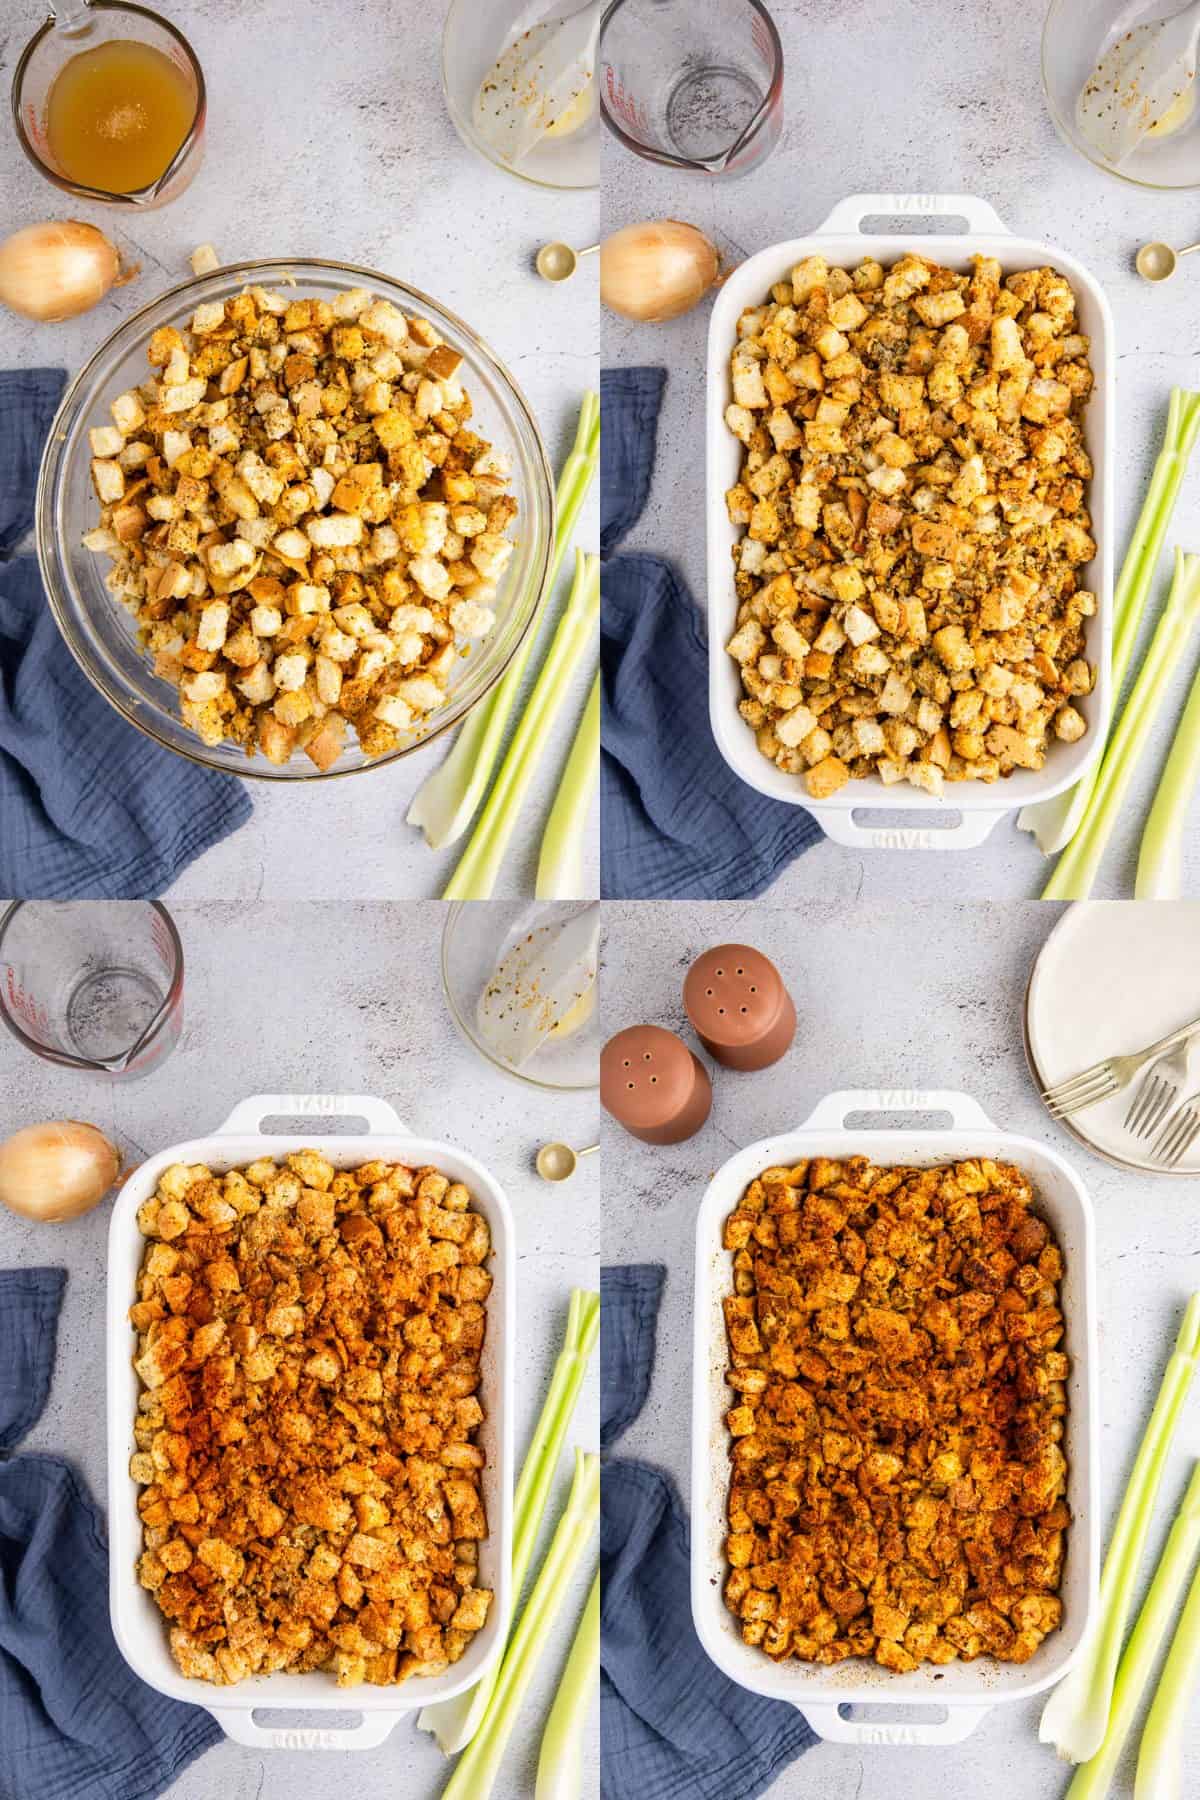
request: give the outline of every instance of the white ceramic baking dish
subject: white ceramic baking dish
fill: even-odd
[[[139,1165],[127,1179],[115,1203],[110,1227],[107,1296],[107,1422],[111,1621],[118,1646],[135,1673],[157,1690],[208,1709],[234,1741],[255,1747],[314,1750],[370,1748],[383,1742],[401,1716],[469,1688],[487,1671],[502,1648],[511,1606],[513,1415],[513,1347],[515,1340],[515,1261],[512,1218],[503,1188],[475,1158],[446,1143],[415,1136],[384,1101],[361,1095],[252,1096],[237,1107],[216,1133],[170,1147]],[[166,1622],[135,1574],[142,1543],[136,1484],[128,1474],[140,1382],[133,1367],[135,1336],[127,1319],[146,1242],[136,1223],[137,1208],[154,1192],[161,1172],[172,1163],[203,1163],[217,1172],[311,1146],[341,1169],[379,1158],[416,1165],[432,1164],[469,1187],[473,1204],[488,1222],[494,1247],[480,1398],[486,1415],[477,1440],[486,1457],[482,1483],[490,1535],[480,1544],[480,1580],[496,1593],[489,1619],[459,1662],[437,1677],[415,1678],[399,1686],[338,1689],[329,1673],[273,1674],[223,1688],[182,1675],[169,1651]],[[355,1728],[261,1727],[252,1714],[263,1707],[300,1714],[359,1712],[362,1720]],[[267,1118],[294,1119],[311,1116],[316,1123],[309,1131],[264,1135],[261,1126]],[[364,1121],[362,1135],[323,1135],[319,1120],[330,1117]]]
[[[1074,784],[1100,754],[1112,708],[1110,675],[1113,511],[1111,450],[1115,440],[1115,354],[1112,315],[1099,283],[1075,258],[1052,246],[1010,234],[987,202],[965,195],[855,195],[838,204],[815,233],[763,249],[742,263],[727,277],[713,308],[709,330],[707,382],[707,561],[710,719],[720,753],[744,782],[774,798],[805,807],[833,841],[857,848],[970,848],[982,842],[1000,818],[1025,805],[1044,800]],[[1090,337],[1095,387],[1084,414],[1084,437],[1095,471],[1087,496],[1098,553],[1082,576],[1100,603],[1087,632],[1087,657],[1098,668],[1095,690],[1081,704],[1089,729],[1073,746],[1052,740],[1041,771],[1020,770],[993,784],[954,782],[939,800],[904,783],[887,786],[875,779],[854,779],[830,799],[816,804],[807,797],[802,777],[785,773],[763,757],[737,708],[743,694],[738,666],[724,648],[735,628],[737,607],[731,549],[744,533],[729,521],[724,495],[738,480],[742,448],[723,422],[731,396],[730,362],[739,314],[762,301],[799,260],[819,252],[833,266],[851,268],[870,254],[886,264],[909,252],[927,256],[966,273],[976,252],[998,259],[1005,274],[1051,263],[1070,281],[1077,297],[1079,328]],[[859,229],[864,219],[904,216],[963,217],[969,234],[869,235]],[[855,812],[893,815],[885,824],[860,824]],[[906,814],[923,814],[922,826],[905,825]]]
[[[1074,1662],[1094,1608],[1099,1566],[1098,1410],[1093,1221],[1090,1199],[1077,1176],[1058,1154],[1037,1141],[999,1131],[972,1099],[956,1092],[846,1092],[832,1093],[799,1128],[748,1146],[725,1163],[707,1189],[697,1220],[694,1320],[691,1595],[695,1626],[708,1656],[732,1679],[750,1690],[794,1704],[823,1738],[859,1744],[924,1745],[961,1742],[994,1704],[1027,1698],[1057,1682]],[[1072,1513],[1062,1585],[1063,1621],[1025,1665],[1004,1664],[989,1658],[899,1674],[858,1658],[829,1669],[793,1659],[777,1664],[741,1639],[738,1624],[723,1602],[729,1438],[724,1418],[731,1401],[724,1375],[728,1359],[722,1300],[732,1289],[731,1256],[722,1245],[723,1223],[752,1179],[768,1167],[817,1156],[842,1157],[865,1154],[878,1164],[933,1165],[981,1155],[1012,1162],[1032,1180],[1039,1208],[1062,1248],[1066,1268],[1061,1290],[1070,1365],[1065,1453],[1069,1464],[1067,1499]],[[871,1114],[948,1114],[951,1126],[847,1130],[849,1116]],[[902,1722],[846,1718],[841,1710],[852,1704],[914,1709]],[[930,1708],[946,1708],[945,1720],[929,1719]]]

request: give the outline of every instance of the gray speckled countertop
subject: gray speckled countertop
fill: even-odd
[[[801,1123],[826,1093],[841,1088],[960,1089],[976,1097],[999,1128],[1047,1142],[1067,1157],[1090,1191],[1097,1222],[1103,1530],[1108,1532],[1189,1291],[1200,1284],[1193,1181],[1122,1172],[1091,1155],[1047,1119],[1028,1077],[1020,1036],[1024,989],[1033,960],[1060,909],[1036,905],[753,905],[607,906],[608,1029],[649,1019],[679,1030],[699,1050],[684,1021],[680,992],[685,971],[699,951],[719,941],[748,941],[776,960],[796,1003],[799,1023],[793,1050],[771,1069],[746,1076],[714,1068],[714,1107],[709,1123],[689,1143],[653,1150],[605,1121],[606,1183],[624,1202],[604,1212],[604,1262],[661,1261],[667,1269],[653,1382],[646,1408],[616,1450],[666,1466],[689,1497],[693,1245],[695,1215],[710,1177],[738,1148]],[[1062,1769],[1036,1738],[1040,1701],[998,1705],[958,1747],[877,1749],[820,1744],[778,1778],[768,1791],[772,1800],[1059,1800],[1067,1785]],[[1200,1396],[1193,1392],[1171,1455],[1142,1572],[1146,1579],[1184,1487],[1189,1457],[1200,1455]],[[1112,1791],[1113,1800],[1130,1800],[1136,1738]],[[1190,1768],[1200,1756],[1200,1711],[1193,1707],[1187,1749]]]
[[[569,1289],[598,1284],[599,1158],[585,1160],[572,1184],[555,1190],[540,1181],[529,1166],[530,1153],[547,1138],[594,1143],[599,1106],[592,1096],[533,1095],[483,1063],[459,1037],[443,1006],[437,955],[445,909],[431,903],[399,907],[360,904],[341,908],[335,920],[326,906],[174,908],[185,951],[184,1037],[172,1057],[143,1081],[116,1085],[43,1064],[0,1031],[0,1136],[41,1118],[87,1117],[115,1136],[129,1160],[217,1128],[238,1101],[253,1093],[360,1092],[386,1097],[412,1129],[460,1144],[477,1155],[505,1186],[515,1216],[518,1272],[515,1442],[520,1461],[561,1343]],[[51,1400],[27,1447],[68,1455],[102,1504],[106,1493],[103,1323],[108,1205],[79,1220],[56,1227],[31,1224],[0,1209],[0,1267],[54,1262],[69,1269]],[[431,1738],[403,1720],[381,1748],[351,1755],[253,1751],[224,1741],[191,1766],[169,1790],[172,1800],[288,1800],[299,1791],[315,1800],[330,1800],[351,1784],[358,1800],[436,1800],[450,1770]],[[495,1800],[523,1800],[532,1793],[540,1733],[594,1566],[586,1560],[541,1664],[506,1757]],[[595,1368],[568,1440],[592,1448],[599,1442]],[[587,1795],[598,1792],[598,1725],[594,1718],[587,1743]],[[547,1518],[556,1519],[570,1481],[565,1456]]]
[[[553,291],[532,271],[531,256],[549,238],[585,245],[596,242],[597,195],[539,189],[500,173],[461,144],[446,112],[440,84],[440,44],[445,5],[419,0],[344,0],[301,10],[280,1],[195,0],[178,15],[206,72],[209,100],[204,162],[188,191],[161,210],[135,214],[82,204],[46,182],[25,162],[11,128],[0,131],[0,235],[39,218],[81,217],[110,232],[143,274],[81,319],[37,327],[0,308],[0,365],[62,364],[73,374],[122,320],[189,275],[190,251],[209,240],[226,261],[296,253],[349,261],[388,272],[433,295],[475,328],[514,373],[540,424],[556,470],[573,440],[580,394],[598,381],[596,261],[585,260],[575,280]],[[434,853],[404,820],[410,798],[444,753],[442,743],[355,781],[281,785],[253,782],[253,820],[185,872],[170,891],[175,901],[333,898],[344,893],[348,869],[359,897],[435,896],[454,869],[456,850]],[[591,676],[582,671],[535,778],[497,893],[532,893],[540,835]],[[8,0],[0,18],[0,75],[6,87],[21,47],[47,13],[42,0]],[[586,892],[596,892],[598,845],[591,833]],[[594,510],[581,521],[579,541],[595,543]]]
[[[670,216],[695,222],[735,261],[775,242],[815,230],[836,202],[852,192],[974,192],[992,203],[1010,231],[1068,249],[1098,277],[1112,305],[1117,331],[1116,554],[1118,567],[1160,438],[1170,386],[1200,386],[1195,335],[1200,272],[1184,263],[1176,280],[1152,291],[1132,271],[1132,251],[1150,237],[1184,245],[1198,236],[1200,195],[1145,193],[1096,171],[1059,141],[1043,103],[1038,69],[1043,0],[770,0],[785,52],[785,134],[768,161],[745,179],[726,182],[681,174],[645,163],[606,137],[603,168],[604,232],[641,219]],[[624,547],[666,555],[681,569],[698,604],[704,606],[704,362],[709,307],[666,325],[637,326],[602,311],[602,346],[605,365],[656,362],[669,367],[653,491],[645,515]],[[939,896],[951,881],[956,898],[1034,897],[1048,870],[1034,843],[1010,818],[1000,822],[982,848],[947,856],[926,852],[862,852],[824,844],[794,863],[774,884],[773,899]],[[1152,747],[1134,782],[1096,889],[1097,898],[1131,895],[1140,829],[1188,680],[1181,670]],[[1200,550],[1200,457],[1181,496],[1171,541]],[[1200,891],[1200,804],[1196,805],[1186,862],[1185,892]]]

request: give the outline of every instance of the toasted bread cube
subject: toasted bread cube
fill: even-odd
[[[409,335],[409,328],[403,315],[387,301],[375,301],[358,314],[358,322],[362,330],[371,335],[380,337],[390,345],[397,346],[405,342]]]
[[[203,378],[193,378],[165,388],[160,404],[164,413],[172,415],[179,414],[189,411],[203,400],[206,389],[206,383]]]
[[[296,692],[303,688],[308,674],[309,658],[305,651],[296,651],[279,656],[276,660],[273,669],[273,673],[276,684],[280,691],[286,693]]]
[[[449,573],[445,565],[434,556],[420,555],[412,558],[408,567],[408,573],[426,597],[436,601],[444,600],[449,594],[451,585]]]
[[[768,407],[771,403],[764,384],[762,365],[753,358],[734,362],[732,373],[734,404],[740,408],[754,410]]]
[[[116,426],[125,438],[132,435],[146,422],[146,413],[139,394],[134,390],[128,390],[115,398],[109,407]]]
[[[842,788],[850,778],[849,769],[838,757],[831,755],[808,769],[805,779],[807,789],[812,798],[820,800],[830,797]]]
[[[89,430],[89,442],[93,457],[103,460],[117,458],[124,447],[125,440],[120,430],[115,426],[102,426]]]
[[[335,512],[320,516],[309,517],[305,526],[305,533],[310,543],[321,548],[343,548],[358,544],[362,541],[364,530],[362,519],[356,515]]]
[[[92,480],[98,497],[102,503],[113,504],[123,497],[126,485],[124,472],[116,461],[100,458],[93,458],[91,465]]]
[[[412,724],[413,710],[409,702],[396,693],[385,697],[374,707],[374,717],[398,730],[405,730]]]
[[[323,772],[332,767],[343,753],[347,720],[336,712],[329,712],[321,722],[317,730],[305,744],[305,753],[317,768]]]
[[[436,709],[444,703],[445,695],[438,683],[423,676],[406,679],[398,685],[397,693],[412,709],[416,713],[422,713]]]
[[[210,603],[202,609],[197,630],[197,642],[201,651],[219,651],[226,642],[231,607],[224,601],[218,600]]]
[[[486,532],[473,537],[468,559],[485,581],[496,582],[515,552],[515,546],[511,540],[491,532]]]
[[[270,666],[265,659],[261,659],[250,668],[243,677],[235,681],[234,686],[248,701],[255,705],[265,705],[275,697],[276,685]]]

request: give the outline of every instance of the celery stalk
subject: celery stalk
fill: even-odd
[[[1137,1710],[1168,1629],[1172,1615],[1200,1545],[1200,1465],[1196,1466],[1123,1657],[1114,1684],[1111,1711],[1100,1750],[1078,1769],[1067,1791],[1066,1800],[1105,1800]],[[1155,1800],[1162,1800],[1161,1789],[1154,1789]]]
[[[1200,395],[1175,388],[1171,392],[1165,436],[1115,590],[1112,671],[1114,707],[1119,703],[1160,554],[1200,425]],[[1018,817],[1019,828],[1033,832],[1044,855],[1059,854],[1071,840],[1084,817],[1099,774],[1100,763],[1072,789],[1022,810]]]
[[[1038,1734],[1041,1742],[1052,1743],[1067,1761],[1081,1763],[1095,1756],[1105,1738],[1121,1646],[1138,1571],[1169,1447],[1194,1376],[1200,1351],[1200,1295],[1196,1293],[1187,1304],[1172,1356],[1169,1360],[1122,1501],[1104,1565],[1096,1616],[1073,1667],[1052,1693],[1042,1713]]]
[[[1200,1669],[1200,1569],[1196,1570],[1160,1678],[1142,1734],[1135,1779],[1134,1800],[1184,1800],[1182,1732]]]
[[[1200,616],[1200,556],[1186,556],[1177,549],[1175,572],[1168,600],[1131,693],[1110,740],[1082,824],[1060,859],[1041,896],[1045,899],[1087,899],[1125,796],[1148,737],[1166,686]]]
[[[443,1800],[488,1800],[523,1699],[573,1573],[600,1521],[600,1457],[577,1450],[575,1473],[568,1501],[527,1603],[509,1643],[482,1725],[462,1754],[443,1793]]]
[[[518,694],[558,578],[581,509],[598,466],[600,433],[599,396],[589,389],[583,397],[574,445],[564,464],[557,486],[555,542],[544,592],[522,642],[499,683],[468,715],[448,756],[419,789],[410,806],[406,822],[421,827],[431,848],[442,848],[462,836],[484,796]]]
[[[537,1770],[534,1800],[581,1800],[583,1790],[582,1767],[582,1732],[597,1687],[600,1662],[600,1618],[601,1600],[600,1577],[598,1568],[543,1735]]]
[[[512,1585],[514,1611],[519,1602],[562,1449],[599,1331],[601,1298],[593,1292],[574,1288],[571,1294],[564,1341],[515,1491]],[[478,1729],[496,1684],[500,1664],[468,1692],[422,1710],[417,1721],[419,1728],[434,1733],[444,1754],[452,1755],[463,1749]]]
[[[583,841],[593,793],[598,782],[600,747],[600,677],[597,671],[576,737],[573,742],[543,837],[534,894],[540,899],[571,899],[583,897]]]
[[[1198,669],[1171,746],[1142,837],[1135,886],[1136,900],[1175,899],[1182,894],[1182,842],[1192,794],[1200,777],[1200,673]]]
[[[490,897],[538,758],[543,751],[573,672],[585,655],[594,654],[600,607],[599,558],[577,549],[576,573],[568,603],[504,760],[470,840],[442,896],[446,899],[486,899]]]

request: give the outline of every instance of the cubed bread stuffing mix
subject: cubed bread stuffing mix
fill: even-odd
[[[479,1584],[479,1543],[487,1536],[479,1431],[491,1237],[466,1188],[435,1169],[376,1162],[341,1171],[312,1149],[217,1174],[202,1165],[167,1167],[137,1217],[147,1242],[130,1319],[138,1333],[139,1398],[131,1465],[145,1541],[137,1572],[167,1621],[171,1651],[183,1675],[227,1686],[254,1674],[329,1670],[340,1686],[393,1683],[441,1672],[459,1660],[488,1617],[493,1592]]]
[[[351,728],[366,756],[383,756],[445,703],[452,670],[470,644],[493,628],[496,587],[516,547],[506,533],[517,512],[504,456],[468,427],[473,405],[459,378],[462,358],[430,324],[359,287],[331,301],[287,297],[257,287],[197,307],[188,332],[158,328],[146,347],[153,378],[111,403],[113,424],[91,430],[92,477],[102,514],[84,544],[114,560],[105,584],[133,613],[157,675],[178,684],[182,719],[210,747],[229,740],[282,765],[300,750],[323,772],[339,761]]]
[[[1040,770],[1052,741],[1076,742],[1087,728],[1077,701],[1092,690],[1096,671],[1085,655],[1085,629],[1098,604],[1079,577],[1096,552],[1086,500],[1091,468],[1080,421],[1093,384],[1088,338],[1078,332],[1074,290],[1052,267],[1003,275],[998,261],[976,255],[969,275],[908,254],[887,270],[870,258],[849,272],[808,257],[739,321],[726,423],[745,448],[740,479],[726,496],[730,520],[746,530],[734,548],[737,628],[726,647],[739,664],[745,695],[739,707],[764,757],[804,779],[810,796],[827,799],[853,778],[873,777],[939,795],[947,781],[995,781],[1019,769]]]

